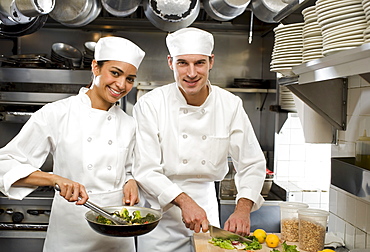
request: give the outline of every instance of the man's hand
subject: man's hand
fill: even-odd
[[[251,209],[254,203],[250,200],[245,198],[240,198],[235,208],[235,210],[233,214],[232,213],[226,222],[225,221],[224,228],[226,230],[235,233],[242,236],[245,236],[250,234],[250,215]]]
[[[197,233],[199,233],[201,229],[203,232],[207,232],[209,228],[208,225],[209,222],[207,218],[206,212],[191,198],[186,194],[185,193],[181,193],[180,195],[176,197],[173,201],[173,203],[181,209],[182,213],[182,218],[184,223],[186,227],[192,230]]]

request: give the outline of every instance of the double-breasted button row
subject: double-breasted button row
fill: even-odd
[[[87,167],[88,170],[92,170],[94,166],[92,165],[94,164],[88,164]],[[111,164],[110,166],[109,164],[107,167],[107,170],[111,170],[112,168]]]
[[[184,134],[182,135],[183,139],[187,139],[188,137],[188,135],[186,134]],[[206,134],[205,136],[204,134],[202,137],[202,140],[206,140],[207,138]]]
[[[188,162],[188,160],[187,159],[183,159],[182,163],[185,164],[189,163]],[[201,162],[202,165],[205,165],[206,163],[205,159],[204,161],[203,159]]]
[[[108,140],[107,144],[108,142],[108,145],[112,145],[113,143],[113,141],[112,140]],[[88,137],[87,140],[89,142],[93,141],[92,140],[92,137]]]
[[[189,112],[188,109],[183,109],[183,114],[187,114]],[[206,112],[206,111],[204,108],[199,111],[203,114],[207,113]]]

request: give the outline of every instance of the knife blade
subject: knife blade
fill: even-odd
[[[229,239],[233,240],[237,240],[250,243],[254,241],[239,235],[225,230],[212,225],[209,225],[209,229],[211,237],[216,238]]]

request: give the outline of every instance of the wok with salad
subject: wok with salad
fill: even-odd
[[[112,207],[104,207],[103,209],[127,221],[127,224],[123,225],[117,225],[113,223],[109,220],[95,212],[89,211],[85,214],[85,218],[92,229],[101,234],[109,236],[122,237],[129,237],[142,235],[147,233],[151,231],[155,228],[162,217],[162,212],[149,208],[133,206],[114,206]]]

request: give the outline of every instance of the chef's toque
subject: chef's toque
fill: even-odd
[[[183,28],[169,34],[166,38],[166,43],[171,57],[188,54],[199,54],[204,55],[211,56],[214,45],[214,39],[212,34],[201,29],[195,28],[189,27],[191,28]]]
[[[118,37],[104,37],[100,38],[95,47],[95,53],[94,57],[96,61],[113,60],[120,61],[128,63],[134,65],[138,69],[140,64],[145,56],[145,52],[139,48],[136,44],[124,38]]]

